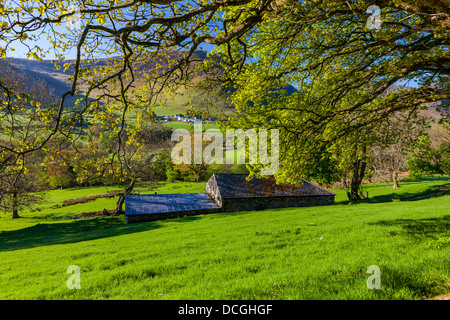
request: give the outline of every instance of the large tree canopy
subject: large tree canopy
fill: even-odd
[[[400,117],[407,121],[417,116],[424,104],[442,101],[441,108],[447,107],[450,94],[450,7],[448,1],[284,1],[285,5],[266,15],[255,31],[218,49],[216,53],[225,69],[221,80],[236,88],[231,99],[237,110],[234,121],[229,121],[228,125],[248,128],[255,127],[280,128],[281,158],[279,178],[287,181],[297,179],[306,173],[312,162],[323,154],[332,154],[336,161],[354,166],[367,157],[367,153],[388,120],[393,117]],[[299,90],[289,95],[282,95],[272,88],[294,84]],[[373,18],[372,5],[376,5],[382,11],[377,13],[376,28],[367,21]],[[407,89],[398,85],[410,85]]]
[[[103,159],[112,169],[115,160],[120,171],[129,167],[126,144],[140,144],[133,131],[150,112],[161,91],[188,80],[192,74],[191,65],[196,63],[194,53],[203,43],[218,46],[207,67],[221,65],[220,72],[213,74],[223,83],[234,88],[232,100],[236,108],[236,118],[228,124],[242,128],[258,127],[279,128],[282,160],[279,178],[290,180],[304,173],[306,167],[311,168],[312,159],[320,159],[319,152],[336,157],[331,162],[349,158],[355,163],[362,163],[376,130],[385,119],[401,112],[406,118],[415,116],[424,103],[449,100],[450,55],[449,51],[450,17],[448,0],[421,1],[417,0],[366,1],[224,0],[179,1],[165,0],[82,0],[78,1],[22,0],[0,0],[0,54],[4,56],[19,43],[26,47],[30,58],[41,59],[54,54],[58,61],[56,67],[62,67],[70,73],[71,88],[59,98],[57,105],[40,107],[36,126],[40,126],[39,137],[19,141],[14,148],[0,143],[0,161],[40,149],[56,137],[73,141],[89,128],[90,121],[99,121],[109,130],[116,133],[119,139],[114,156]],[[27,111],[16,107],[20,92],[11,91],[2,79],[0,88],[7,99],[2,100],[0,112],[22,118]],[[280,90],[272,89],[294,84],[300,90],[288,96],[279,94]],[[416,82],[415,88],[405,90],[391,90],[393,84]],[[69,100],[81,92],[85,95],[74,109],[68,108]],[[127,120],[130,113],[138,114],[138,118],[132,129]],[[67,64],[62,61],[69,52],[75,52],[75,59]],[[136,72],[142,72],[145,83],[136,84]],[[97,57],[114,57],[106,62],[95,64]],[[121,141],[123,130],[127,131],[127,141]],[[41,44],[46,40],[50,47]]]

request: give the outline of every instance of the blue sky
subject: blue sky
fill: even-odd
[[[47,26],[46,30],[47,34],[46,34],[40,39],[34,42],[30,41],[26,41],[28,46],[32,47],[36,45],[46,51],[50,49],[50,53],[45,59],[51,60],[55,58],[51,44],[45,39],[50,33]],[[8,50],[7,56],[11,58],[25,58],[28,52],[28,48],[19,42],[15,42],[14,45],[14,51]],[[52,26],[57,32],[62,33],[67,33],[67,20],[63,20],[60,26]],[[65,52],[65,58],[69,60],[70,59],[76,59],[76,47],[71,48]],[[205,51],[211,51],[215,46],[204,43],[199,47]],[[75,6],[68,10],[72,11],[77,8]],[[100,56],[97,58],[102,58],[106,57],[106,55]],[[74,1],[73,4],[77,6],[77,1]],[[72,30],[73,27],[69,25]]]

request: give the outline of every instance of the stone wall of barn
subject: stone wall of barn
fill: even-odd
[[[334,205],[334,195],[328,195],[326,196],[322,195],[320,196],[307,196],[291,197],[293,196],[285,197],[270,197],[248,198],[228,198],[222,199],[222,212],[234,212],[245,211],[260,210],[280,208],[299,207],[319,206],[326,205]]]
[[[217,209],[208,209],[192,210],[188,210],[168,212],[153,213],[145,214],[141,214],[125,215],[127,224],[133,223],[146,222],[162,220],[171,219],[181,218],[191,216],[221,212],[221,208],[218,207]]]

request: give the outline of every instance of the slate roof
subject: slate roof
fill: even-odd
[[[183,194],[159,194],[151,195],[153,194],[139,195],[127,195],[126,198],[125,214],[127,215],[146,214],[172,212],[176,212],[211,209],[217,209],[217,206],[206,193],[187,193]]]
[[[312,183],[302,178],[303,184],[276,184],[275,180],[273,177],[261,179],[259,178],[254,178],[248,182],[246,179],[248,174],[214,174],[216,182],[222,198],[243,198],[266,197],[308,196],[326,196],[335,195],[335,194]]]

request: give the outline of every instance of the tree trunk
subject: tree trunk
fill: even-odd
[[[395,189],[399,187],[398,180],[398,174],[395,170],[392,174],[393,185],[393,189]]]
[[[20,218],[19,214],[18,213],[18,207],[17,192],[13,192],[13,196],[12,207],[13,214],[11,218],[12,219]]]
[[[354,166],[353,170],[351,183],[350,186],[350,190],[347,194],[348,198],[350,201],[355,200],[360,200],[362,199],[362,195],[360,193],[360,187],[362,183],[364,177],[366,166],[366,162],[362,160],[359,160],[354,162],[353,166]]]
[[[360,200],[359,189],[360,185],[359,181],[358,170],[356,170],[358,169],[354,170],[352,178],[350,187],[350,191],[348,194],[349,200]]]
[[[123,206],[123,205],[125,201],[125,196],[131,193],[134,188],[135,180],[133,180],[135,179],[131,180],[130,185],[126,188],[124,192],[119,198],[116,208],[113,213],[115,215],[124,213]]]

